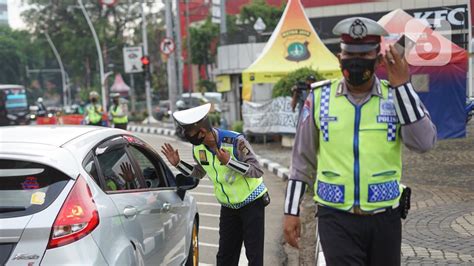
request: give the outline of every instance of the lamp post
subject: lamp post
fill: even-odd
[[[45,31],[44,34],[58,62],[60,68],[62,81],[63,95],[63,104],[65,107],[68,103],[67,98],[67,94],[68,88],[66,80],[66,76],[63,64],[60,56],[56,48],[49,35],[47,31]],[[70,99],[69,99],[70,101],[72,100]]]
[[[88,24],[92,33],[95,43],[97,51],[99,63],[101,87],[102,103],[102,105],[105,111],[107,109],[106,92],[104,84],[105,79],[104,74],[104,66],[102,54],[98,37],[90,19],[90,18],[83,4],[82,0],[77,0],[79,5]]]

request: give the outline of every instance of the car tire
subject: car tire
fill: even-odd
[[[199,262],[199,240],[198,233],[199,235],[198,227],[198,223],[196,218],[194,222],[192,230],[190,247],[188,257],[185,265],[188,266],[198,266]]]

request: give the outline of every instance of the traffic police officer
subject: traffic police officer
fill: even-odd
[[[293,149],[292,164],[285,201],[284,236],[289,245],[297,247],[300,229],[299,204],[307,185],[314,186],[314,199],[318,206],[318,228],[322,249],[328,265],[399,265],[401,250],[401,226],[399,200],[403,189],[400,183],[402,168],[402,143],[410,149],[422,153],[434,147],[436,140],[436,129],[410,81],[408,64],[391,44],[384,55],[380,54],[381,37],[388,34],[377,22],[366,18],[355,17],[343,20],[334,27],[333,32],[341,37],[341,52],[338,57],[344,79],[320,82],[306,100],[299,124]],[[378,79],[373,73],[382,60],[388,74],[388,81]]]
[[[102,107],[98,101],[99,101],[99,94],[95,91],[91,91],[89,94],[89,98],[90,102],[86,107],[84,115],[85,120],[87,125],[91,125],[100,126],[102,125],[102,114],[103,112]]]
[[[246,255],[250,265],[263,265],[264,239],[264,219],[265,215],[264,208],[269,202],[268,192],[262,177],[263,173],[250,145],[242,135],[235,132],[219,129],[212,127],[208,118],[208,114],[211,108],[211,104],[206,104],[197,107],[175,112],[173,116],[178,125],[184,132],[185,137],[193,146],[192,152],[196,164],[192,165],[181,160],[177,151],[167,142],[162,148],[162,153],[166,156],[170,163],[185,175],[201,178],[207,174],[209,178],[213,183],[215,196],[221,205],[219,228],[219,248],[217,256],[217,265],[238,265],[242,242],[244,242],[246,250]]]
[[[113,93],[112,92],[111,97],[113,100],[113,104],[110,106],[109,115],[111,118],[113,125],[114,128],[117,128],[125,130],[127,129],[128,119],[128,110],[127,105],[125,101],[127,101],[125,99],[122,101],[119,93]]]

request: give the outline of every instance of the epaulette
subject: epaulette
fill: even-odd
[[[311,89],[317,89],[326,85],[331,84],[331,80],[327,79],[329,80],[316,81],[318,82],[311,83]]]
[[[228,144],[233,144],[234,138],[232,137],[223,137],[222,142]]]

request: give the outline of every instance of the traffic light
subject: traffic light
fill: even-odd
[[[149,72],[149,68],[150,62],[149,58],[146,54],[145,56],[142,56],[141,59],[142,67],[144,72]]]

